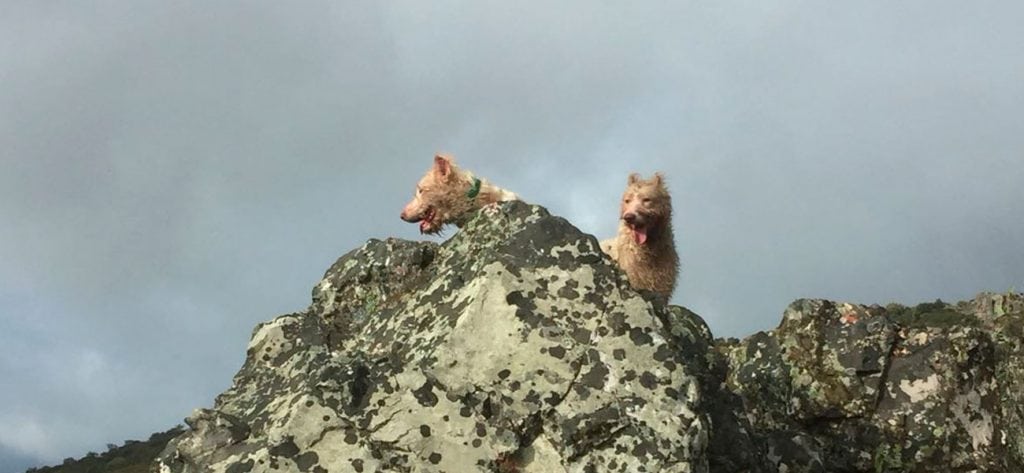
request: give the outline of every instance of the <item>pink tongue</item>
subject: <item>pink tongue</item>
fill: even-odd
[[[647,237],[646,228],[633,228],[632,231],[634,240],[636,243],[642,245],[646,243]]]
[[[425,232],[427,229],[429,225],[429,221],[425,220],[421,220],[419,226],[421,233]]]

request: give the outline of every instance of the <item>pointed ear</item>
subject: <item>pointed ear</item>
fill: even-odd
[[[628,177],[627,183],[628,185],[632,185],[637,183],[641,181],[641,176],[637,173],[631,173]]]
[[[653,177],[652,179],[652,183],[660,187],[663,187],[665,183],[664,177],[662,173],[660,172],[655,172]]]
[[[442,177],[447,177],[451,172],[452,163],[450,158],[446,156],[442,155],[436,155],[434,159],[434,165],[433,169],[435,173]]]

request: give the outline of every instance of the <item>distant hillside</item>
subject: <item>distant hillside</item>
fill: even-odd
[[[91,452],[84,457],[76,460],[71,458],[66,458],[61,465],[28,469],[26,473],[149,473],[152,462],[167,444],[169,440],[184,432],[180,425],[167,431],[152,434],[147,441],[126,441],[123,446],[110,445],[111,449],[101,454]]]

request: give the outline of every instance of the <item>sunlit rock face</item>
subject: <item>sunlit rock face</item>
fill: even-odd
[[[508,471],[535,472],[706,472],[709,423],[702,409],[701,375],[711,336],[702,321],[690,312],[633,291],[622,273],[601,253],[597,240],[538,207],[515,202],[483,210],[445,244],[374,239],[336,261],[313,291],[313,303],[307,311],[276,318],[255,328],[245,363],[228,391],[220,395],[212,409],[199,410],[187,421],[193,429],[172,442],[157,463],[163,471],[443,472]]]
[[[881,307],[811,299],[796,300],[785,310],[779,328],[742,339],[715,340],[698,315],[631,288],[624,274],[599,250],[598,241],[540,207],[510,202],[482,209],[444,244],[375,239],[339,258],[314,288],[311,305],[303,312],[281,316],[255,327],[243,367],[211,408],[198,409],[187,420],[190,429],[170,442],[154,466],[164,473],[227,472],[587,472],[797,473],[802,472],[1024,472],[1024,299],[1018,294],[982,294],[970,302]]]

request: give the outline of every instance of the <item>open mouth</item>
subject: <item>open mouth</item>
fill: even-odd
[[[629,229],[632,237],[635,243],[639,245],[643,245],[647,242],[648,238],[648,229],[646,225],[642,225],[632,224],[627,222],[626,225]]]
[[[427,234],[436,232],[437,230],[434,220],[436,216],[436,212],[433,207],[429,207],[422,215],[422,217],[419,223],[419,228],[421,233],[427,233]]]

